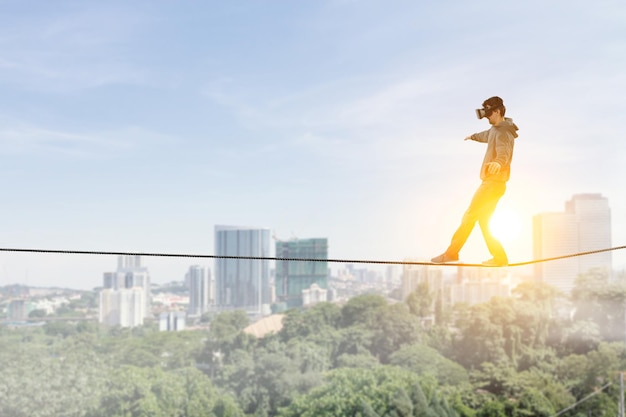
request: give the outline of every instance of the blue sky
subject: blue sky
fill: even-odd
[[[518,236],[505,243],[512,261],[528,260],[532,254],[531,216],[540,212],[563,210],[564,202],[576,193],[597,192],[607,197],[613,213],[613,243],[620,246],[626,243],[625,138],[622,122],[626,109],[626,9],[623,1],[442,2],[333,0],[309,2],[277,1],[220,2],[114,1],[0,1],[0,169],[3,181],[0,214],[0,247],[212,254],[214,224],[268,227],[280,238],[329,237],[331,258],[380,259],[429,258],[443,251],[477,185],[484,147],[462,139],[489,126],[474,116],[474,109],[493,94],[503,97],[510,117],[520,126],[511,180],[500,208],[516,213],[524,224]],[[115,269],[115,258],[0,254],[0,285],[16,282],[89,288],[100,285],[102,272]],[[182,279],[190,260],[145,259],[156,283]],[[477,230],[461,255],[467,261],[480,261],[489,257]],[[615,268],[626,267],[626,255],[615,252]]]

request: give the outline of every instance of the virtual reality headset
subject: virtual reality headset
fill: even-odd
[[[495,96],[488,99],[483,102],[483,108],[475,110],[477,118],[481,119],[485,117],[490,117],[494,110],[504,108],[504,103],[500,97]]]
[[[475,110],[477,118],[481,119],[485,117],[490,117],[494,110],[495,110],[501,107],[502,106],[493,107],[485,106],[484,108],[478,109]]]
[[[483,117],[488,117],[487,114],[487,110],[483,108],[479,109],[477,109],[475,110],[477,118],[480,119],[485,118]]]

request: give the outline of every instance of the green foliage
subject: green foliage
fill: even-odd
[[[93,309],[98,309],[98,293],[94,292],[84,292],[80,294],[80,298],[70,300],[68,308],[71,310],[86,309],[84,310]]]
[[[458,362],[468,368],[476,367],[485,362],[495,363],[506,359],[504,331],[501,324],[492,321],[492,311],[488,304],[475,305],[469,310],[468,315],[459,320],[457,324],[460,329],[460,336],[455,342],[455,355]]]
[[[63,321],[51,321],[44,326],[45,332],[49,336],[65,338],[77,334],[77,328],[75,324]]]
[[[3,343],[1,347],[0,366],[2,373],[0,380],[0,415],[16,417],[40,417],[65,415],[74,416],[82,416],[85,411],[95,407],[98,396],[103,390],[103,382],[104,365],[95,353],[86,346],[74,346],[70,349],[65,342],[52,342],[48,344],[22,343]]]
[[[415,394],[416,386],[421,390],[420,384],[425,383],[414,373],[390,366],[380,366],[373,369],[342,368],[331,371],[327,374],[326,383],[314,389],[309,393],[294,400],[291,405],[281,411],[280,415],[284,417],[298,416],[307,417],[331,415],[339,417],[361,415],[398,416],[411,416],[414,410],[423,410],[428,399],[422,395],[422,403],[414,402],[420,396]],[[454,414],[450,407],[439,399],[433,396],[427,407],[431,409],[435,407],[443,407],[448,412]]]
[[[611,281],[605,270],[593,270],[588,273],[582,275],[577,278],[575,287],[572,291],[572,300],[576,309],[575,319],[591,321],[597,325],[602,340],[610,341],[623,340],[626,309],[626,281],[621,280]]]
[[[507,415],[505,410],[505,406],[503,402],[494,400],[492,400],[482,405],[480,409],[476,412],[476,417],[506,417]]]
[[[213,338],[220,341],[231,341],[237,333],[249,325],[249,320],[245,312],[241,310],[237,310],[233,311],[228,311],[218,314],[211,323],[211,331],[210,333]]]
[[[535,388],[530,388],[521,393],[518,403],[516,406],[516,415],[525,416],[550,417],[554,415],[556,411],[554,407],[541,391]]]
[[[381,363],[387,363],[391,354],[403,346],[416,343],[420,337],[418,320],[410,314],[409,309],[406,304],[399,303],[388,306],[380,311],[372,323],[373,336],[371,348],[371,353],[380,358]]]
[[[331,352],[327,348],[312,341],[296,339],[292,339],[285,345],[285,354],[296,364],[298,364],[299,371],[302,373],[315,372],[323,372],[331,368]]]
[[[370,369],[379,366],[380,364],[379,360],[374,356],[368,353],[361,354],[344,354],[339,356],[336,361],[336,368],[348,367],[355,368]]]
[[[383,296],[373,294],[356,296],[352,298],[345,304],[341,310],[341,325],[344,327],[349,327],[359,325],[369,326],[373,324],[379,313],[387,307],[387,303]]]
[[[393,365],[401,366],[420,375],[425,374],[429,374],[436,378],[440,384],[445,385],[461,386],[469,384],[469,376],[467,371],[460,365],[444,357],[437,351],[424,345],[418,344],[408,345],[396,351],[391,355],[390,362]]]
[[[240,310],[222,312],[217,315],[211,323],[210,330],[202,353],[199,357],[200,362],[217,366],[222,357],[228,356],[232,352],[238,349],[246,349],[253,344],[254,337],[241,331],[248,326],[249,320],[245,312]]]
[[[31,311],[28,315],[29,318],[41,318],[46,316],[46,311],[42,309],[38,309]]]
[[[347,354],[352,355],[371,354],[371,351],[375,334],[371,328],[364,325],[356,325],[339,330],[339,336],[337,346],[334,353],[334,358],[335,360],[342,355]]]
[[[203,334],[196,332],[160,332],[147,329],[142,336],[136,336],[131,332],[127,331],[118,337],[108,338],[98,347],[99,351],[110,356],[113,363],[143,367],[152,367],[159,366],[170,369],[193,366],[195,362],[195,357],[199,355],[203,348]]]
[[[104,392],[96,409],[89,413],[88,417],[102,417],[151,416],[158,417],[181,416],[189,417],[218,416],[217,412],[223,413],[227,410],[232,416],[243,415],[237,409],[234,403],[225,397],[220,397],[209,380],[200,372],[192,368],[181,369],[171,372],[166,372],[159,368],[139,368],[132,366],[124,366],[110,372]]]
[[[356,296],[341,307],[331,303],[320,303],[310,308],[286,312],[281,332],[258,339],[242,331],[250,323],[244,311],[231,311],[204,318],[211,321],[210,331],[158,332],[153,324],[131,329],[101,327],[93,321],[57,321],[39,327],[14,330],[0,326],[0,416],[49,416],[62,415],[82,417],[119,416],[363,416],[375,417],[410,416],[416,417],[551,416],[615,379],[626,366],[626,345],[614,333],[624,329],[624,293],[619,282],[608,281],[604,275],[592,273],[580,277],[572,300],[577,313],[572,318],[554,315],[558,293],[544,284],[525,283],[516,289],[514,298],[495,298],[481,305],[455,307],[450,313],[454,321],[439,320],[438,325],[423,329],[419,316],[427,313],[425,291],[411,301],[388,304],[380,295]],[[567,415],[613,415],[617,414],[617,384],[579,405]],[[69,304],[68,311],[92,306],[93,298],[83,297]]]
[[[296,338],[306,338],[310,340],[314,340],[318,343],[325,345],[333,344],[336,339],[336,330],[341,320],[341,311],[339,307],[331,303],[324,302],[316,304],[310,309],[304,311],[293,309],[288,311],[283,320],[283,327],[280,332],[280,336],[284,342]]]
[[[0,380],[0,416],[53,416],[156,415],[199,416],[210,415],[211,407],[221,412],[213,415],[242,416],[241,412],[235,402],[228,396],[220,395],[205,375],[193,368],[173,366],[174,357],[187,356],[179,362],[188,364],[193,362],[191,345],[201,349],[202,334],[193,332],[179,333],[157,333],[149,332],[141,339],[129,338],[127,332],[122,338],[112,337],[95,327],[64,335],[57,331],[60,327],[47,325],[44,329],[4,330],[0,338],[0,367],[3,376]],[[153,352],[150,356],[157,357],[157,364],[121,365],[120,358],[127,357],[128,362],[145,362],[139,355]],[[128,357],[136,348],[140,354]],[[63,330],[69,325],[63,322]]]
[[[423,282],[418,284],[417,288],[407,296],[406,302],[412,314],[418,317],[428,317],[432,312],[433,298],[433,294],[431,293],[427,282]]]
[[[251,408],[254,401],[253,396],[253,390],[250,383],[254,375],[254,361],[252,355],[244,350],[238,349],[230,354],[228,362],[220,368],[216,378],[217,384],[222,387],[228,392],[238,399],[240,405],[245,409]]]
[[[487,303],[479,304],[471,307],[458,319],[456,324],[460,329],[460,336],[453,342],[453,350],[458,362],[469,368],[475,368],[486,362],[495,363],[509,360],[514,366],[527,351],[544,348],[550,332],[551,311],[548,307],[552,302],[548,300],[539,298],[537,294],[551,294],[549,287],[532,288],[526,285],[524,295],[521,299],[494,297]]]

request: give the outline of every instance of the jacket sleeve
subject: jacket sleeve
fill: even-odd
[[[502,166],[509,166],[511,162],[513,150],[514,142],[514,136],[509,132],[500,132],[496,136],[495,144],[495,148],[496,154],[494,161],[499,163]]]
[[[488,130],[473,134],[469,137],[473,140],[478,142],[487,143],[488,141],[488,134],[489,130]]]

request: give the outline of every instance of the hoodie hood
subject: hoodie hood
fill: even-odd
[[[496,129],[510,132],[513,136],[515,138],[519,137],[518,136],[517,131],[519,130],[511,118],[505,117],[503,121],[494,126]]]

